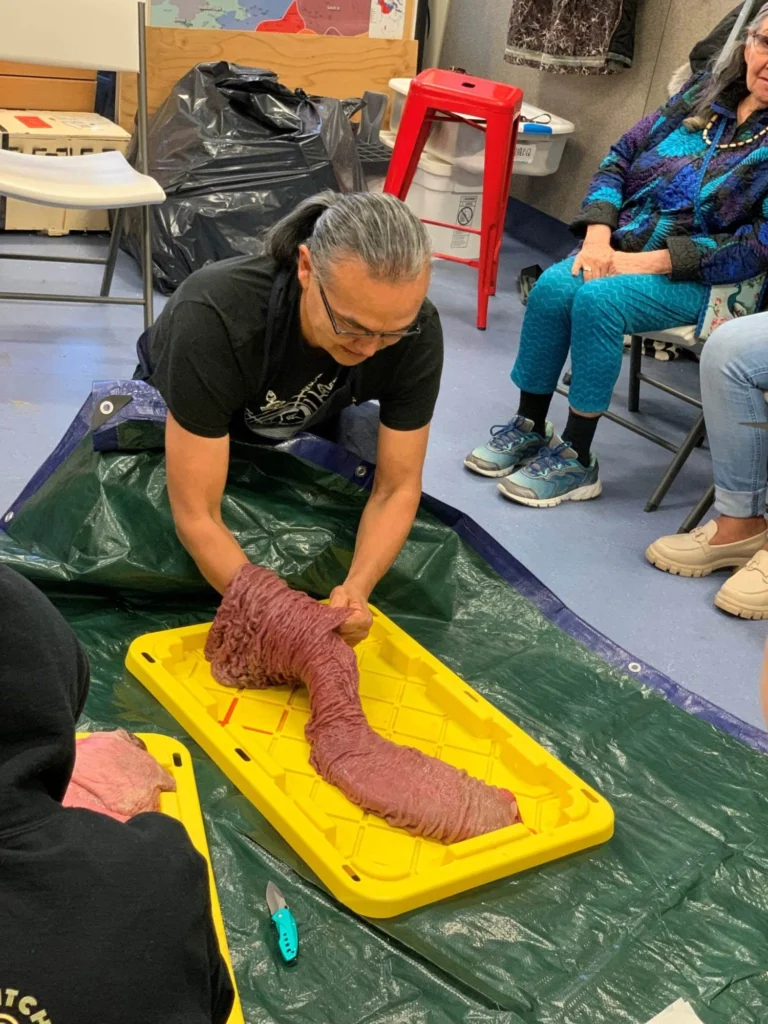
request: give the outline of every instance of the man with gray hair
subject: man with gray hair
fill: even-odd
[[[209,583],[222,593],[247,557],[221,517],[221,502],[227,476],[231,440],[286,439],[307,430],[328,436],[342,408],[375,399],[381,404],[375,482],[360,523],[353,561],[345,582],[331,593],[332,606],[351,608],[351,615],[340,631],[351,645],[365,638],[371,625],[368,596],[396,558],[410,531],[420,500],[423,463],[442,370],[443,340],[438,312],[426,297],[430,279],[431,246],[424,226],[403,203],[391,195],[325,192],[305,201],[269,231],[263,256],[238,257],[207,266],[191,275],[175,293],[152,328],[139,338],[137,376],[158,388],[167,405],[166,460],[168,493],[178,536]]]

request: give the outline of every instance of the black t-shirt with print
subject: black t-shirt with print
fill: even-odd
[[[373,399],[379,400],[381,423],[394,430],[417,430],[430,422],[438,393],[443,359],[443,341],[439,315],[428,299],[419,313],[420,334],[403,339],[353,368],[342,368],[326,351],[310,347],[301,334],[299,314],[300,289],[295,268],[281,271],[269,258],[245,256],[214,263],[191,275],[170,299],[154,326],[139,339],[140,367],[136,374],[157,388],[180,426],[199,436],[253,438],[253,434],[280,440],[337,415],[343,407]]]

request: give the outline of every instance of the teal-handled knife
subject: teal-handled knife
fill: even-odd
[[[272,921],[277,931],[279,950],[284,961],[288,964],[293,964],[297,961],[299,946],[298,929],[294,916],[288,907],[284,896],[274,883],[269,881],[266,892],[266,899]]]

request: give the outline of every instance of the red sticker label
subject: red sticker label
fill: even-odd
[[[44,128],[49,129],[53,126],[36,116],[18,116],[17,120],[28,128]]]

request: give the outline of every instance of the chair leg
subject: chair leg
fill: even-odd
[[[149,175],[148,110],[148,92],[146,2],[142,0],[138,5],[139,69],[137,84],[138,90],[138,104],[137,119],[138,137],[137,168],[145,175]],[[154,321],[153,304],[153,269],[151,235],[151,210],[146,206],[141,208],[141,235],[143,292],[145,329],[151,327]]]
[[[103,276],[100,294],[103,297],[110,295],[112,282],[117,258],[124,228],[125,210],[120,208],[116,212],[110,239],[108,254]]]
[[[144,309],[145,314],[144,320],[146,330],[154,324],[153,304],[153,272],[150,209],[146,206],[141,208],[142,242],[142,266]]]
[[[628,407],[628,411],[633,412],[639,412],[640,381],[639,376],[641,368],[643,349],[643,338],[638,335],[632,335],[631,340],[629,370]]]
[[[483,204],[478,275],[478,296],[477,327],[481,330],[486,330],[488,302],[494,288],[498,254],[502,241],[503,222],[507,207],[512,162],[510,152],[512,145],[513,127],[506,118],[492,118],[490,114],[487,121],[483,189]]]
[[[432,126],[431,116],[435,112],[410,95],[406,101],[398,130],[394,148],[383,190],[386,194],[392,194],[405,201],[417,169],[426,142],[429,136]]]
[[[645,507],[645,512],[652,512],[658,509],[661,503],[692,452],[705,432],[705,423],[703,413],[698,419],[681,445],[657,487],[654,491]]]
[[[513,176],[514,162],[516,154],[519,122],[516,120],[513,127],[508,166],[505,175],[506,187],[502,197],[501,219],[500,223],[493,267],[490,292],[491,297],[496,295],[501,251],[503,240],[504,227],[509,200],[509,195]]]
[[[692,510],[682,524],[678,531],[679,534],[691,532],[701,521],[714,503],[715,497],[715,486],[713,484]]]

